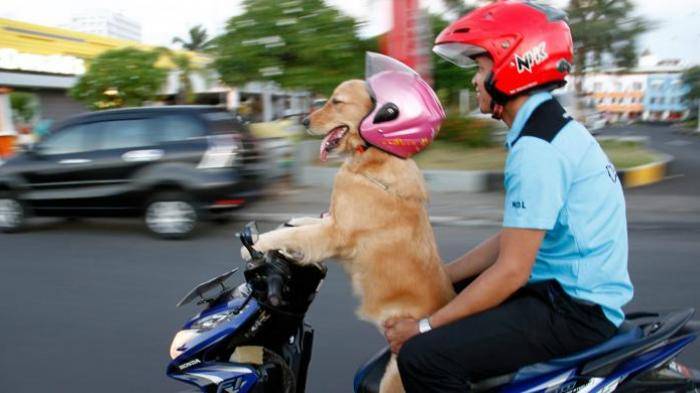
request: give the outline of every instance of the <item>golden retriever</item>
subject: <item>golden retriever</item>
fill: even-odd
[[[309,116],[309,131],[316,135],[326,135],[321,152],[322,157],[331,152],[345,154],[346,159],[336,175],[332,192],[329,215],[322,219],[306,218],[293,220],[291,224],[297,227],[284,228],[262,234],[254,247],[260,251],[279,250],[294,256],[303,264],[318,263],[330,258],[338,259],[349,275],[354,290],[361,300],[358,316],[373,323],[381,329],[384,321],[391,317],[412,317],[418,319],[428,316],[446,304],[455,294],[439,255],[426,207],[428,196],[422,175],[413,160],[399,158],[374,147],[366,149],[358,130],[360,122],[372,109],[372,103],[364,80],[350,80],[339,85],[327,103]],[[395,357],[392,356],[380,386],[380,393],[403,392]]]

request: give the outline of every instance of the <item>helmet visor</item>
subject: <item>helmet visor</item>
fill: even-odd
[[[470,68],[475,66],[476,64],[473,59],[474,56],[487,53],[487,52],[484,48],[472,45],[461,43],[446,43],[433,46],[433,52],[448,61],[462,68]]]
[[[414,75],[418,75],[415,71],[403,63],[391,57],[377,53],[371,52],[366,52],[365,77],[366,80],[373,76],[382,72],[389,71],[405,72]]]

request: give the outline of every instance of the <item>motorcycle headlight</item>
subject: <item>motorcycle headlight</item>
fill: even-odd
[[[197,331],[189,329],[185,330],[182,330],[177,333],[173,339],[170,349],[170,355],[172,359],[174,359],[187,349],[186,344],[191,340],[198,335]]]
[[[235,314],[233,310],[228,310],[222,312],[216,313],[201,319],[198,321],[192,324],[190,328],[196,330],[210,330],[231,319]]]

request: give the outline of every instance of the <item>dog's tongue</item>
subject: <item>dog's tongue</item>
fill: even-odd
[[[328,152],[328,148],[330,141],[336,137],[340,133],[344,130],[341,126],[337,128],[332,130],[323,138],[320,148],[319,159],[323,162],[327,161]]]

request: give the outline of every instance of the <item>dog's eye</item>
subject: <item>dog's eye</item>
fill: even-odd
[[[340,104],[344,103],[343,102],[337,99],[333,99],[332,102],[332,104],[336,105]]]

